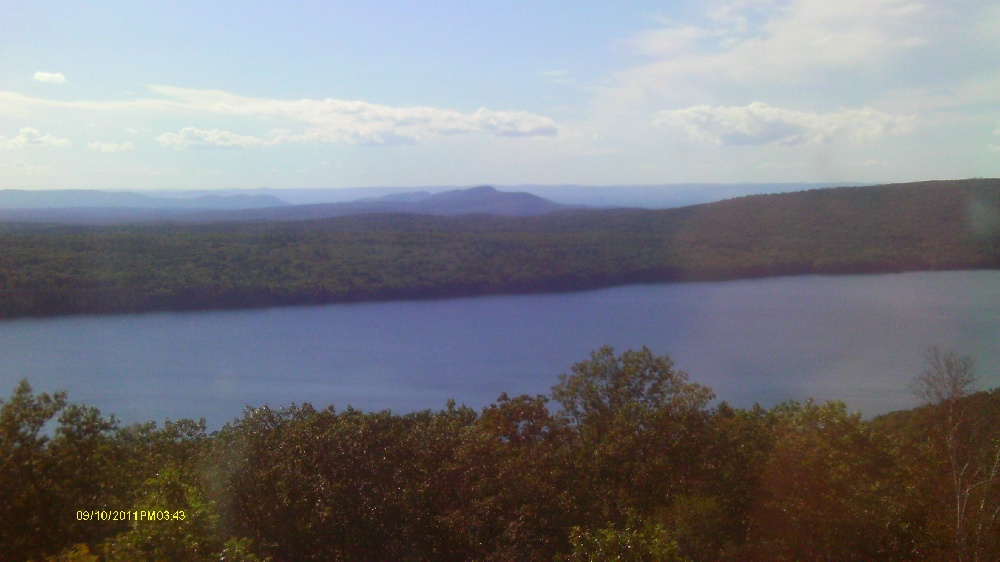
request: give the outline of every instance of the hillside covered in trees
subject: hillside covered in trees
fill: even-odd
[[[631,283],[729,279],[778,275],[886,272],[1000,267],[1000,180],[986,179],[823,189],[772,195],[756,195],[707,204],[664,210],[569,210],[531,217],[468,215],[446,217],[409,214],[354,215],[321,220],[98,226],[0,224],[0,318],[46,315],[256,307],[359,301],[578,290]]]
[[[866,560],[997,561],[1000,553],[1000,391],[976,391],[972,359],[933,348],[928,351],[926,370],[915,379],[914,388],[927,402],[923,407],[866,421],[840,403],[785,403],[770,409],[712,405],[713,392],[646,348],[619,354],[605,346],[561,376],[549,395],[501,397],[480,412],[450,402],[445,409],[402,415],[305,405],[250,408],[216,433],[206,434],[204,421],[182,420],[124,426],[89,406],[68,404],[65,393],[35,394],[25,380],[0,405],[0,556],[4,561],[261,560],[542,560],[727,561]]]

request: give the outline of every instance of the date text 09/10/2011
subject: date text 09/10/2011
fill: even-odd
[[[76,513],[76,519],[80,521],[148,521],[152,522],[173,521],[180,521],[185,520],[187,514],[182,510],[177,511],[161,510],[78,510]]]

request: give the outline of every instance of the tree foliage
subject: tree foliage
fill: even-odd
[[[450,402],[442,410],[399,414],[300,405],[251,408],[217,432],[208,434],[203,421],[184,420],[123,426],[91,407],[68,403],[65,393],[37,394],[23,381],[0,406],[0,560],[114,561],[119,560],[644,560],[999,560],[1000,391],[972,392],[972,384],[946,385],[960,395],[867,422],[840,403],[789,402],[770,408],[739,409],[713,402],[711,390],[695,383],[667,357],[643,348],[620,353],[605,346],[561,376],[549,396],[502,396],[479,412]],[[972,379],[971,362],[953,352],[933,351],[917,385]],[[164,521],[80,519],[79,510],[185,513],[183,519]]]

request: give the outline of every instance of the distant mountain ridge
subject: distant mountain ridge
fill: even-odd
[[[869,185],[855,182],[786,182],[782,183],[682,183],[660,184],[518,184],[514,185],[490,184],[501,192],[526,192],[557,203],[595,207],[624,207],[662,209],[705,203],[757,193],[782,193],[829,187]],[[400,200],[416,200],[428,195],[468,187],[464,186],[425,185],[421,186],[319,188],[237,188],[221,190],[160,190],[142,191],[146,194],[172,198],[208,194],[224,194],[271,195],[295,205],[337,203],[367,201],[382,198]]]
[[[267,219],[290,220],[325,218],[357,214],[380,213],[409,213],[425,215],[452,216],[467,214],[487,214],[503,216],[529,216],[540,215],[581,206],[559,204],[526,192],[503,192],[491,186],[480,186],[471,188],[452,190],[436,193],[421,192],[396,194],[344,203],[301,205],[261,212],[249,212],[240,214],[260,218],[265,214]]]
[[[0,191],[0,209],[59,209],[82,208],[191,209],[240,209],[284,206],[289,204],[274,195],[256,194],[205,194],[192,197],[158,197],[130,191],[72,190],[28,190],[6,189]]]
[[[453,216],[465,214],[486,214],[502,216],[534,216],[582,206],[559,204],[526,192],[503,192],[489,185],[434,193],[426,192],[398,193],[348,202],[292,205],[274,196],[261,194],[203,195],[191,198],[154,197],[130,192],[74,191],[50,191],[38,192],[11,190],[0,191],[0,219],[15,222],[42,222],[96,224],[108,224],[129,222],[287,221],[320,219],[360,214],[402,213],[443,216]]]

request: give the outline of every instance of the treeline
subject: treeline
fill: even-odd
[[[67,405],[65,394],[35,394],[24,381],[0,407],[0,558],[6,560],[116,561],[121,560],[662,560],[669,561],[762,560],[1000,560],[1000,391],[975,392],[970,359],[933,349],[914,389],[931,402],[923,407],[866,422],[839,403],[787,403],[771,408],[738,409],[714,402],[711,389],[691,382],[669,359],[644,349],[618,354],[606,346],[562,376],[549,395],[504,397],[479,412],[450,402],[444,410],[400,415],[303,406],[252,408],[217,432],[208,434],[203,422],[183,421],[125,426],[87,406]],[[77,515],[94,510],[168,513],[166,521],[115,521]]]
[[[186,225],[78,226],[0,224],[0,318],[47,315],[257,307],[340,302],[579,290],[630,283],[725,279],[796,274],[862,273],[1000,267],[1000,180],[965,180],[868,187],[825,189],[785,194],[750,196],[721,202],[668,210],[615,210],[567,211],[538,217],[363,215],[316,221]]]

